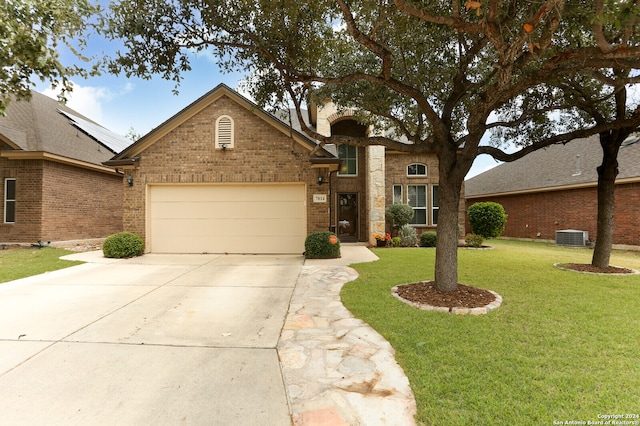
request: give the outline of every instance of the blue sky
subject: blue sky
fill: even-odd
[[[74,78],[74,91],[67,96],[67,105],[79,113],[91,119],[112,131],[124,135],[128,133],[130,129],[134,129],[136,133],[144,135],[222,82],[235,90],[245,76],[240,73],[224,73],[217,67],[213,58],[204,54],[192,55],[191,61],[192,71],[184,74],[177,96],[172,92],[175,87],[174,81],[166,81],[159,76],[149,80],[106,74],[86,79]],[[474,176],[499,164],[487,155],[477,157],[468,177]],[[88,40],[89,51],[84,53],[90,55],[94,52],[115,50],[112,45],[106,45],[103,40]],[[57,95],[49,83],[38,83],[35,89],[55,99]],[[61,54],[63,60],[74,60],[71,54]]]

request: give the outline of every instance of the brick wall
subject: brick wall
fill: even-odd
[[[122,230],[122,177],[58,163],[50,162],[44,162],[43,168],[42,229],[42,235],[43,239],[54,241],[97,238],[105,237]]]
[[[355,176],[332,174],[331,189],[333,198],[332,205],[336,205],[338,193],[353,193],[358,194],[358,241],[368,241],[368,227],[365,192],[366,190],[366,175],[367,171],[365,157],[365,149],[362,147],[357,147],[357,175]],[[338,221],[338,209],[335,207],[333,216],[331,219],[331,225],[336,228]]]
[[[34,243],[39,240],[46,241],[63,241],[67,240],[105,237],[122,229],[122,198],[121,177],[43,160],[14,160],[0,159],[1,200],[0,205],[2,213],[0,222],[4,222],[4,178],[16,178],[16,219],[14,224],[0,223],[0,242]]]
[[[157,141],[142,153],[138,169],[125,171],[134,177],[134,187],[129,187],[124,179],[124,229],[146,237],[145,216],[146,185],[162,183],[270,183],[303,182],[307,184],[307,232],[327,230],[329,225],[328,203],[313,203],[313,194],[328,194],[327,185],[318,186],[317,181],[317,171],[311,169],[309,150],[299,144],[227,97],[223,96]],[[216,119],[222,115],[228,115],[234,120],[234,148],[224,151],[214,149]]]
[[[0,208],[3,212],[0,216],[0,242],[35,242],[42,239],[41,231],[42,223],[42,207],[41,203],[43,166],[42,161],[33,160],[11,161],[0,157],[0,190],[2,194],[0,200]],[[16,178],[15,224],[4,224],[4,183],[6,178]]]
[[[428,226],[415,226],[419,236],[424,231],[437,231],[437,226],[433,226],[432,203],[432,192],[433,186],[439,183],[438,158],[434,155],[396,153],[386,154],[386,191],[385,196],[387,205],[393,204],[393,185],[402,185],[403,197],[406,203],[407,189],[407,185],[427,185],[427,206]],[[411,177],[407,176],[407,166],[414,163],[425,164],[427,167],[427,177]],[[461,227],[464,227],[465,213],[465,208],[464,197],[461,196],[459,208],[459,222]],[[464,188],[461,193],[464,194]]]
[[[467,201],[468,206],[480,201],[492,201],[502,204],[508,216],[503,237],[555,240],[555,230],[572,229],[588,231],[590,240],[594,242],[597,238],[597,194],[596,187],[585,188],[538,193],[503,196],[497,196],[489,198],[475,198]],[[614,244],[640,245],[640,225],[638,221],[640,214],[640,183],[635,183],[617,185],[615,194],[616,208],[614,215]],[[467,220],[467,229],[470,233],[470,227]]]

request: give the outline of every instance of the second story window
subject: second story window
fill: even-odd
[[[357,176],[357,147],[348,145],[342,144],[338,146],[338,157],[342,160],[342,164],[338,175],[347,176]]]
[[[415,164],[410,164],[407,168],[407,176],[426,176],[427,174],[427,169],[426,165],[417,163],[413,163]]]

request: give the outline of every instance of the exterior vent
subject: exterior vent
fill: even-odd
[[[556,245],[573,246],[586,246],[589,238],[588,231],[574,230],[560,230],[556,232]]]
[[[216,127],[215,146],[217,149],[221,149],[225,150],[228,148],[234,148],[234,124],[232,118],[228,116],[220,116],[216,121]]]

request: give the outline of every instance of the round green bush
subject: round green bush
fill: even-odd
[[[468,246],[476,248],[481,248],[484,241],[483,237],[480,235],[470,233],[465,236],[465,242]]]
[[[334,233],[326,231],[321,232],[315,232],[308,235],[305,241],[305,254],[306,258],[340,258],[340,243],[337,237]],[[335,244],[331,244],[332,236],[335,240]]]
[[[406,224],[400,229],[399,236],[401,240],[399,244],[403,247],[415,247],[418,241],[417,232],[414,227],[408,224]]]
[[[414,215],[414,211],[412,207],[406,204],[392,204],[385,209],[386,217],[387,221],[391,222],[393,226],[400,228],[408,223],[412,220]]]
[[[502,205],[494,202],[479,202],[470,206],[467,212],[473,233],[481,236],[486,239],[499,237],[502,233],[507,219],[507,215]]]
[[[436,241],[437,237],[436,233],[431,231],[426,231],[428,232],[423,232],[420,236],[420,246],[423,247],[435,247],[436,245]]]
[[[128,258],[142,255],[144,251],[144,242],[141,237],[133,233],[127,232],[122,232],[120,233],[114,234],[106,238],[102,248],[104,256],[108,258]]]

